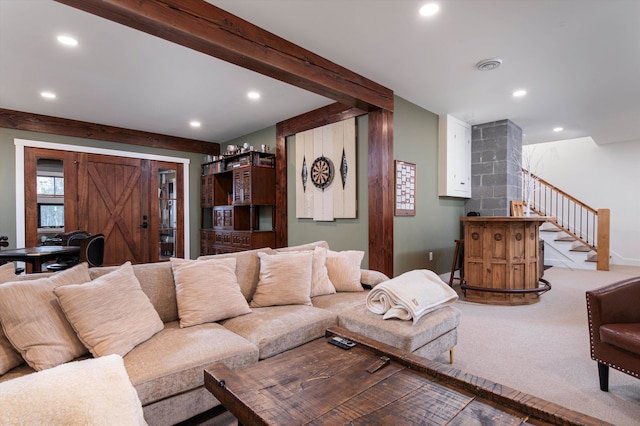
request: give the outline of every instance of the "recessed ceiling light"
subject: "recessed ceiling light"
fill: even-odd
[[[202,127],[201,126],[201,122],[196,120],[192,120],[194,121],[190,121],[190,126],[196,128]]]
[[[44,91],[40,93],[41,97],[45,98],[46,99],[54,99],[56,98],[56,94],[52,92],[48,91]]]
[[[249,91],[247,95],[249,99],[255,100],[260,99],[261,96],[260,93],[259,93],[255,91],[251,91],[250,93]]]
[[[528,91],[520,89],[522,90],[517,90],[513,92],[513,96],[516,97],[522,97],[526,95]]]
[[[556,132],[560,132],[564,130],[563,127],[556,127],[552,129],[554,130],[552,131]]]
[[[424,5],[419,9],[419,11],[420,15],[425,16],[432,16],[439,12],[439,5],[435,3],[428,3]]]
[[[78,44],[78,40],[72,37],[64,35],[61,35],[57,37],[58,42],[65,45],[70,46],[77,46]]]

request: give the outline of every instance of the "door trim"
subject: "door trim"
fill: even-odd
[[[30,147],[57,150],[106,155],[178,163],[182,163],[184,168],[183,177],[184,193],[183,191],[184,217],[184,256],[186,259],[190,258],[190,224],[189,217],[190,213],[189,204],[189,171],[190,159],[184,158],[117,150],[76,145],[54,143],[15,138],[14,141],[15,148],[16,192],[16,247],[24,247],[25,243],[25,229],[24,210],[25,206],[24,189],[24,147]]]

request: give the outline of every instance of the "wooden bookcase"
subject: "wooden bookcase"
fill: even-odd
[[[201,235],[201,255],[217,254],[247,250],[275,245],[275,154],[250,151],[241,154],[226,156],[219,160],[202,165],[201,188],[201,208],[202,212]]]

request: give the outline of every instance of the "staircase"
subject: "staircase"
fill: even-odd
[[[552,223],[546,222],[540,228],[540,239],[545,242],[545,266],[560,266],[575,269],[583,269],[596,270],[596,264],[597,252],[584,244]]]
[[[540,227],[540,237],[545,243],[545,265],[582,269],[594,269],[608,271],[610,255],[609,251],[610,213],[609,209],[595,209],[576,199],[565,192],[523,169],[523,195],[529,194],[529,208],[532,214],[554,217],[556,221],[548,221]]]

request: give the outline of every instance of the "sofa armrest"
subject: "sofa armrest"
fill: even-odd
[[[381,282],[388,281],[389,277],[383,273],[378,271],[365,269],[361,269],[361,283],[363,286],[372,288]]]

